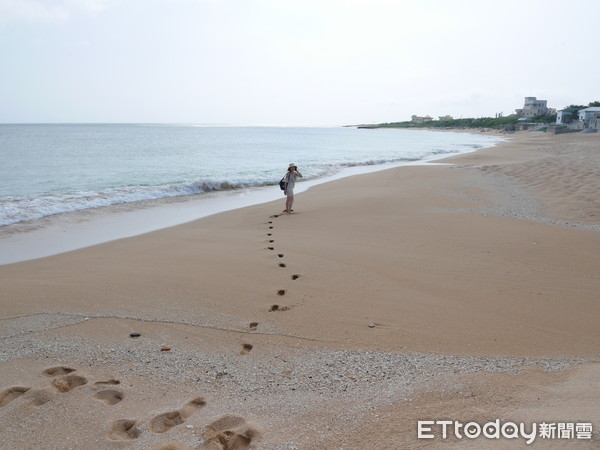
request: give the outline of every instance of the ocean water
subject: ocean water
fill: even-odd
[[[119,204],[184,196],[197,196],[220,190],[241,190],[277,184],[291,162],[295,163],[307,180],[329,176],[347,167],[386,164],[421,160],[493,146],[502,139],[496,137],[463,133],[442,133],[419,130],[334,128],[226,127],[188,125],[33,124],[29,125],[0,125],[0,226],[35,220],[47,216]]]

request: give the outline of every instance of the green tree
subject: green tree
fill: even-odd
[[[544,115],[539,115],[532,118],[532,122],[539,123],[552,123],[556,122],[557,114],[542,114]]]
[[[600,101],[592,101],[594,102],[590,102],[588,106],[591,107],[600,107]]]
[[[564,108],[563,109],[563,110],[573,112],[577,112],[582,109],[584,109],[588,106],[582,105],[570,105]]]
[[[572,115],[573,120],[578,120],[579,116],[578,114],[579,110],[584,109],[588,106],[582,105],[570,105],[564,108],[563,107],[563,111],[570,112]]]

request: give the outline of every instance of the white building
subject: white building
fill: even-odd
[[[600,107],[589,107],[578,111],[579,118],[584,128],[588,128],[592,125],[596,126],[598,120],[594,120],[600,118]],[[593,124],[590,122],[594,121]]]
[[[548,114],[547,100],[539,100],[535,97],[525,97],[525,100],[523,109],[517,109],[516,111],[517,115],[524,117],[532,117],[540,115]]]
[[[420,123],[433,121],[433,118],[429,116],[422,116],[412,115],[411,118],[412,122]]]
[[[572,122],[573,120],[573,113],[569,111],[563,110],[559,111],[558,110],[556,122],[558,124],[568,124]]]

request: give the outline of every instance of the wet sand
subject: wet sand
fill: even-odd
[[[549,135],[524,132],[497,147],[444,160],[450,165],[405,167],[343,179],[311,188],[296,198],[294,215],[281,214],[284,200],[223,213],[183,225],[51,257],[0,267],[1,337],[0,418],[3,424],[2,446],[14,448],[411,448],[432,445],[432,440],[417,440],[417,420],[487,420],[592,422],[594,439],[584,444],[599,445],[600,415],[600,338],[598,293],[600,286],[600,207],[596,193],[600,191],[600,137],[595,135]],[[449,439],[443,443],[460,446],[507,445],[508,441]],[[543,441],[557,448],[582,443],[580,439]],[[523,438],[509,443],[526,447]]]

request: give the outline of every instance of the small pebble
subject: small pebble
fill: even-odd
[[[141,336],[140,333],[131,333],[130,336],[132,338],[136,338]]]
[[[369,323],[368,326],[370,328],[374,328],[376,326],[375,323]]]

